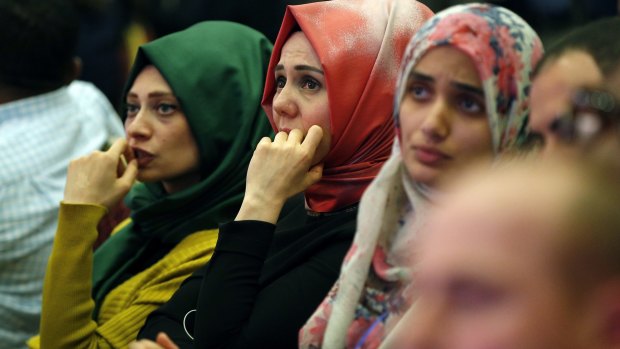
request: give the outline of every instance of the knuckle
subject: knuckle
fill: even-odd
[[[303,148],[301,148],[299,154],[300,152],[300,158],[304,161],[310,161],[311,159],[311,155],[309,151]]]
[[[265,150],[269,148],[269,143],[263,142],[261,141],[257,146],[255,150],[255,152],[262,152],[267,151]]]
[[[126,182],[119,182],[117,186],[119,190],[124,192],[130,190],[131,186],[131,184]]]

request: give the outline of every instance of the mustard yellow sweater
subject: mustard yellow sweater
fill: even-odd
[[[168,300],[179,287],[182,281],[210,260],[217,240],[217,230],[200,231],[190,235],[183,240],[157,263],[123,283],[109,293],[102,304],[100,313],[96,323],[92,318],[94,303],[91,296],[93,251],[92,247],[97,237],[96,225],[107,211],[103,206],[61,203],[57,231],[44,282],[40,335],[32,338],[27,342],[30,348],[56,349],[105,348],[125,348],[136,336],[149,314]]]

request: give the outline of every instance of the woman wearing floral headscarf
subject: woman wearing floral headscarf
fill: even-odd
[[[300,332],[301,348],[377,348],[400,309],[402,291],[410,274],[405,268],[414,249],[415,235],[424,224],[425,212],[446,181],[465,166],[475,161],[487,161],[519,148],[524,139],[528,112],[527,100],[532,68],[542,55],[542,45],[536,33],[518,16],[504,8],[481,4],[471,4],[452,7],[439,13],[423,25],[408,46],[399,77],[395,99],[396,138],[391,156],[364,195],[360,205],[356,236],[343,265],[338,282]]]
[[[415,31],[432,13],[423,4],[408,0],[336,0],[289,7],[274,47],[263,97],[263,106],[277,134],[273,140],[265,138],[258,145],[248,170],[244,201],[235,221],[221,225],[220,234],[213,259],[182,286],[172,299],[149,318],[139,336],[154,339],[159,331],[165,332],[181,347],[212,348],[297,348],[298,331],[338,277],[339,268],[354,236],[357,205],[363,192],[389,156],[393,137],[392,107],[393,89],[406,44]]]

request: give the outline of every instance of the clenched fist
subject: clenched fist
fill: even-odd
[[[235,220],[260,220],[275,223],[285,201],[290,197],[305,190],[311,185],[319,181],[322,175],[322,164],[312,166],[312,161],[316,150],[323,136],[323,132],[321,128],[315,125],[309,129],[305,139],[301,130],[295,129],[288,134],[284,132],[279,132],[272,141],[267,137],[263,138],[257,146],[249,165],[246,181],[246,189],[243,203]]]

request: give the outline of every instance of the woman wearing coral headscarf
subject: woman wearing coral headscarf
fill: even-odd
[[[269,67],[262,103],[277,134],[274,140],[264,138],[258,145],[248,170],[244,201],[235,221],[222,225],[213,259],[178,291],[168,304],[152,315],[141,332],[141,338],[154,338],[160,330],[165,332],[180,346],[203,348],[296,348],[299,329],[337,279],[339,268],[353,238],[358,203],[363,192],[389,156],[393,137],[392,107],[393,89],[402,55],[409,39],[431,13],[425,6],[410,0],[339,0],[288,7]]]
[[[410,274],[406,267],[415,248],[415,236],[424,224],[427,209],[447,180],[475,161],[487,161],[518,148],[524,139],[528,112],[528,95],[532,68],[542,55],[542,45],[536,33],[518,16],[503,8],[478,3],[454,7],[439,13],[423,25],[408,46],[399,77],[395,101],[396,138],[391,156],[364,195],[360,205],[356,237],[343,265],[340,278],[328,296],[300,332],[301,348],[376,348],[400,312],[403,301],[402,291]]]

